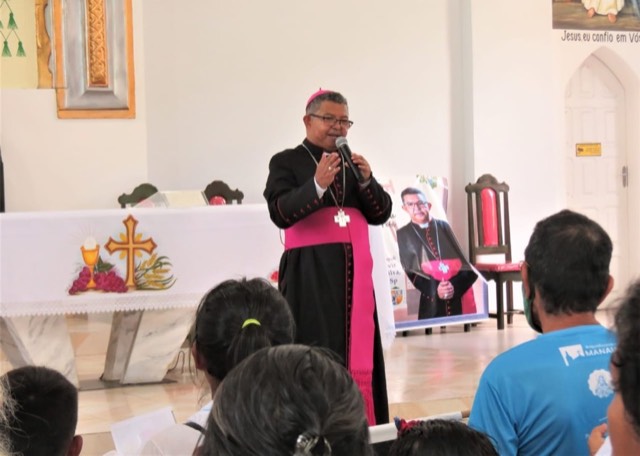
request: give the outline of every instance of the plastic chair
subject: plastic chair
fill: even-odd
[[[497,319],[497,326],[499,330],[504,329],[504,317],[506,313],[508,325],[512,323],[514,313],[523,313],[513,309],[513,293],[512,282],[521,281],[521,263],[513,263],[511,253],[508,194],[509,186],[503,182],[499,184],[495,177],[489,174],[483,174],[475,183],[466,185],[468,212],[469,234],[469,249],[470,261],[486,280],[496,282],[496,314],[490,313],[489,316]],[[503,290],[504,283],[507,289],[506,311],[504,307]]]
[[[139,185],[129,194],[124,193],[119,196],[117,200],[121,207],[122,208],[130,207],[135,205],[143,200],[148,198],[159,191],[154,185],[148,183],[144,183]]]
[[[237,204],[241,204],[244,197],[244,193],[237,189],[233,190],[225,182],[218,180],[214,180],[205,188],[204,193],[206,199],[210,205],[216,205],[233,204],[234,202]]]

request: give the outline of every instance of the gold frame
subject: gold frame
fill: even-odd
[[[53,0],[53,31],[55,47],[55,82],[58,116],[62,119],[93,118],[135,118],[135,86],[133,44],[132,0],[83,0],[84,5],[75,6],[75,2]],[[118,48],[116,40],[108,35],[107,25],[109,21],[122,21],[119,29],[124,33],[124,45]],[[126,75],[120,82],[116,80],[114,68],[118,63],[124,66]],[[123,18],[112,14],[114,2],[122,2],[116,6],[123,9]],[[65,7],[69,9],[78,8],[74,11],[64,11]],[[75,21],[69,27],[69,20]]]
[[[53,75],[49,68],[49,61],[51,57],[51,41],[46,26],[46,16],[45,11],[50,0],[36,0],[36,34],[37,56],[38,80],[38,88],[53,88]]]

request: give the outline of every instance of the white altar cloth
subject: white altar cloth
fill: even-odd
[[[144,383],[162,380],[169,364],[175,357],[192,323],[196,306],[209,289],[226,279],[246,277],[271,277],[277,270],[283,247],[279,231],[270,220],[266,204],[176,208],[138,208],[92,211],[18,213],[0,214],[0,346],[15,367],[32,364],[45,365],[60,371],[75,384],[79,385],[73,351],[64,316],[73,313],[115,312],[103,379],[124,383]],[[71,295],[68,291],[86,263],[80,248],[88,249],[98,245],[101,261],[112,265],[122,279],[139,272],[140,265],[163,256],[171,264],[162,266],[164,276],[172,286],[161,290],[141,290],[139,281],[132,280],[127,293],[104,292],[94,289]],[[391,304],[391,294],[380,227],[370,227],[371,250],[374,261],[373,277],[383,346],[388,348],[395,334]]]
[[[195,308],[205,292],[224,279],[257,276],[267,278],[276,270],[283,250],[279,231],[270,220],[266,204],[236,205],[181,209],[159,208],[137,208],[94,211],[10,213],[0,215],[0,316],[4,317],[158,309],[189,307]],[[120,258],[121,251],[109,253],[105,247],[109,239],[122,242],[121,235],[126,234],[125,220],[131,214],[136,220],[135,234],[140,242],[151,238],[156,245],[154,253],[168,258],[175,283],[170,289],[147,291],[132,289],[125,293],[108,293],[92,290],[71,296],[68,291],[84,264],[80,248],[89,237],[94,238],[99,246],[101,259],[115,265],[119,276],[125,278],[127,263],[126,258]],[[135,257],[136,264],[151,256],[144,251]]]

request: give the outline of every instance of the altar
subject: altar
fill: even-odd
[[[176,209],[164,208],[138,208],[95,211],[14,213],[0,215],[0,346],[13,366],[32,364],[46,365],[60,371],[78,386],[78,381],[73,352],[64,315],[76,313],[114,312],[103,380],[136,383],[161,381],[189,331],[197,305],[204,294],[222,280],[246,276],[268,278],[276,271],[283,248],[279,231],[270,221],[266,205],[257,204]]]
[[[26,365],[45,365],[61,372],[75,384],[79,385],[73,350],[64,315],[79,313],[113,312],[111,332],[102,380],[125,384],[161,381],[175,358],[191,327],[197,305],[206,292],[221,281],[232,278],[253,277],[275,278],[283,247],[280,230],[271,223],[266,204],[182,208],[140,208],[88,211],[18,213],[0,214],[0,347],[14,367]],[[374,277],[379,315],[391,307],[389,284],[381,247],[374,254]]]

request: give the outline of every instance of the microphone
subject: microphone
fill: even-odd
[[[343,159],[349,166],[358,182],[362,184],[365,180],[360,170],[353,162],[351,156],[351,151],[348,145],[347,139],[342,136],[336,139],[336,146],[339,152]]]

